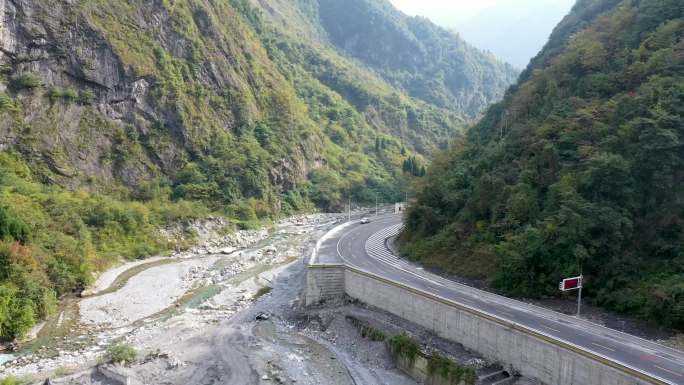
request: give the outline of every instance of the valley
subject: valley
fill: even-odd
[[[463,39],[445,20],[489,10],[496,19],[506,18],[503,0],[481,3],[453,0],[448,6],[429,0],[408,4],[395,0],[0,0],[0,385],[51,384],[146,384],[543,385],[678,385],[683,381],[684,275],[684,10],[681,0],[579,0],[561,20],[553,2],[520,4],[520,15],[552,15],[557,26],[542,36],[511,36],[511,27],[493,25],[486,31],[513,49],[538,51],[522,71]],[[440,26],[422,15],[447,10]]]

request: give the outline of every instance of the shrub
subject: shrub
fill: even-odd
[[[14,87],[19,90],[26,89],[32,89],[37,88],[41,86],[41,82],[40,78],[36,75],[31,73],[26,73],[21,75],[14,77],[12,82]]]
[[[35,324],[35,318],[32,301],[15,298],[14,302],[17,303],[10,313],[8,326],[15,338],[16,337],[20,337],[27,334]]]
[[[0,380],[0,385],[18,385],[26,383],[26,381],[23,381],[13,376],[9,376]]]
[[[78,99],[79,95],[77,91],[75,89],[71,88],[67,88],[62,91],[62,98],[66,100],[67,101],[74,101]]]
[[[477,373],[475,369],[470,367],[466,367],[465,370],[463,377],[463,381],[464,381],[466,385],[476,385],[479,379]]]
[[[361,334],[362,338],[367,338],[371,340],[376,342],[383,341],[387,338],[384,332],[368,324],[368,322],[360,320],[354,316],[348,315],[345,318],[349,321],[358,329]]]
[[[10,212],[8,208],[4,207],[0,207],[0,240],[15,240],[24,243],[28,241],[31,235],[31,231],[28,225],[26,224]]]
[[[51,101],[55,102],[56,100],[61,99],[67,102],[73,102],[79,99],[79,94],[75,89],[71,88],[61,89],[57,87],[53,86],[48,90],[47,95]]]
[[[428,359],[428,372],[433,375],[436,374],[440,376],[444,379],[450,380],[452,382],[456,383],[460,382],[463,375],[463,368],[453,362],[449,359],[436,352],[434,352]]]
[[[371,341],[378,342],[383,341],[387,338],[383,331],[380,330],[369,325],[368,325],[361,327],[361,333],[363,338],[367,338],[371,340]]]
[[[256,299],[261,297],[271,292],[273,288],[266,286],[263,287],[259,288],[254,297]]]
[[[467,385],[476,385],[478,378],[476,371],[472,368],[463,366],[457,363],[437,352],[433,352],[428,358],[428,373],[431,375],[438,375],[451,383],[456,384],[462,381]]]
[[[420,346],[418,342],[413,338],[403,333],[404,334],[397,335],[393,337],[388,341],[390,349],[393,355],[406,358],[412,363],[420,352]]]
[[[12,285],[0,285],[0,336],[10,339],[23,336],[33,326],[35,322],[30,300],[24,299],[23,300],[18,297],[16,288]]]
[[[14,104],[11,97],[9,97],[6,93],[2,92],[0,92],[0,112],[12,110],[14,106]]]
[[[85,90],[81,91],[78,98],[78,102],[83,105],[92,105],[95,99],[95,95],[92,91],[88,90]]]
[[[113,344],[108,348],[107,353],[107,357],[111,362],[116,363],[121,363],[130,364],[136,361],[138,356],[138,352],[130,345],[126,343],[122,342],[118,342]]]

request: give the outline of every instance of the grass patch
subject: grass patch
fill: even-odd
[[[385,340],[386,336],[384,332],[378,329],[368,325],[361,328],[361,334],[363,338],[367,338],[375,342],[380,342]]]
[[[28,89],[33,89],[37,88],[41,86],[41,79],[36,74],[30,73],[25,73],[17,76],[12,79],[12,85],[15,89],[19,90]]]
[[[273,288],[266,286],[263,287],[259,288],[254,297],[254,299],[257,299],[271,292]]]
[[[55,368],[54,375],[55,377],[59,378],[68,376],[75,373],[77,369],[65,367],[60,367],[56,369]]]
[[[31,381],[30,380],[26,378],[20,378],[13,376],[9,376],[0,380],[0,385],[22,385],[27,384]]]
[[[138,356],[137,350],[127,343],[123,342],[116,342],[108,348],[106,356],[108,360],[114,363],[120,363],[129,364],[133,363],[137,360]]]
[[[0,92],[0,112],[11,111],[16,109],[16,107],[13,99],[5,93],[4,92]]]
[[[369,323],[348,315],[346,318],[349,321],[358,329],[362,337],[363,338],[367,338],[374,342],[378,342],[385,341],[387,337],[383,331],[376,328],[370,325]]]
[[[420,346],[418,342],[413,338],[404,333],[391,337],[388,342],[391,353],[397,357],[401,357],[406,358],[409,362],[413,363],[420,352]]]
[[[64,88],[64,89],[53,86],[47,91],[47,95],[52,102],[59,100],[63,100],[66,102],[73,102],[79,99],[79,95],[78,91],[72,88]]]
[[[467,385],[474,385],[477,383],[478,377],[475,369],[458,364],[438,352],[433,352],[427,357],[428,363],[428,373],[433,376],[438,375],[452,384],[457,384],[462,381]]]

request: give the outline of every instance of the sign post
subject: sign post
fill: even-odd
[[[580,316],[581,302],[582,289],[583,285],[583,277],[581,274],[580,276],[569,278],[564,279],[559,285],[559,290],[564,291],[578,290],[577,318],[581,317]]]

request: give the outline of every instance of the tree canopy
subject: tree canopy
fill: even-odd
[[[545,48],[523,74],[521,80],[500,103],[490,108],[481,121],[468,130],[466,142],[438,156],[408,215],[402,250],[407,256],[451,272],[488,277],[493,286],[509,294],[528,296],[556,296],[559,279],[584,272],[587,294],[596,304],[684,329],[684,134],[684,9],[679,1],[580,0],[569,16],[557,27]]]

